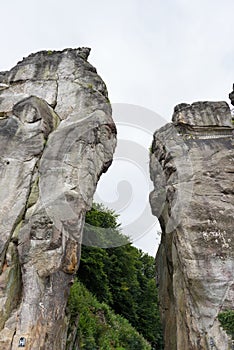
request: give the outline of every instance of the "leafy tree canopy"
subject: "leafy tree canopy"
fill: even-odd
[[[81,282],[75,281],[71,289],[68,307],[69,307],[71,319],[67,342],[67,350],[74,349],[96,350],[100,349],[105,350],[150,350],[151,348],[150,344],[136,331],[126,319],[121,316],[114,313],[107,304],[99,302],[86,288]]]
[[[159,315],[157,290],[155,280],[155,262],[154,258],[132,246],[128,238],[121,233],[120,227],[117,221],[118,216],[112,211],[96,203],[86,216],[86,222],[89,226],[84,229],[84,238],[86,234],[87,236],[85,243],[94,242],[94,240],[107,242],[107,247],[110,246],[110,241],[120,242],[120,246],[104,249],[100,247],[95,247],[87,245],[82,245],[82,250],[80,266],[78,272],[78,278],[99,301],[107,303],[117,314],[121,315],[129,321],[150,343],[152,349],[162,349],[162,336],[161,325]]]

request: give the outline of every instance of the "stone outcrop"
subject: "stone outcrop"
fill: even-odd
[[[150,196],[152,211],[159,219],[162,230],[161,243],[156,257],[157,275],[157,280],[159,287],[160,306],[164,331],[165,350],[198,350],[219,349],[226,350],[231,349],[230,340],[218,321],[218,314],[223,310],[234,309],[234,289],[233,279],[234,263],[234,243],[233,239],[234,215],[234,166],[233,131],[232,118],[228,104],[224,102],[198,102],[191,104],[181,104],[175,107],[172,122],[155,132],[152,147],[150,166],[151,178],[154,184],[154,189]]]
[[[66,305],[70,287],[75,273],[78,267],[83,224],[86,211],[91,207],[93,195],[100,175],[107,170],[111,163],[116,141],[116,130],[111,117],[111,110],[105,85],[93,66],[87,60],[90,50],[86,47],[77,49],[67,49],[61,52],[45,51],[30,55],[8,72],[0,72],[0,144],[1,148],[0,163],[0,350],[18,349],[19,341],[26,342],[25,349],[35,350],[42,349],[54,350],[65,349],[67,328]]]

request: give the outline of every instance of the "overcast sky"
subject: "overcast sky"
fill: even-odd
[[[89,61],[95,66],[107,85],[111,102],[134,104],[151,110],[160,115],[166,120],[170,120],[173,109],[176,104],[183,102],[192,102],[200,100],[227,100],[234,81],[234,0],[228,0],[120,0],[116,1],[100,0],[91,0],[87,1],[73,0],[62,1],[58,0],[24,0],[18,1],[10,0],[1,3],[1,47],[0,70],[7,70],[14,66],[24,56],[43,49],[54,50],[69,47],[90,46],[92,50]],[[153,231],[135,244],[155,255],[156,247]],[[111,182],[106,176],[108,187],[111,194]]]

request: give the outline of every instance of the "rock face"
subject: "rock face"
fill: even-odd
[[[0,72],[0,142],[1,148],[0,165],[0,350],[18,349],[19,342],[26,342],[25,348],[32,350],[45,349],[52,350],[65,349],[67,328],[66,305],[70,287],[75,273],[78,267],[83,224],[86,211],[91,207],[93,195],[100,175],[107,170],[111,163],[116,141],[116,130],[111,117],[111,110],[105,85],[94,69],[87,61],[90,50],[86,48],[68,49],[61,52],[45,51],[30,55],[8,72]]]
[[[154,189],[150,196],[152,211],[159,219],[162,230],[161,243],[156,257],[157,267],[157,279],[159,286],[160,305],[164,330],[165,350],[190,350],[219,349],[226,350],[231,349],[230,340],[221,327],[217,317],[221,310],[234,309],[234,286],[233,282],[234,260],[234,243],[233,239],[234,215],[234,160],[232,119],[229,107],[225,102],[198,102],[191,104],[181,104],[175,107],[172,122],[155,132],[152,147],[150,166],[151,178],[154,184]]]

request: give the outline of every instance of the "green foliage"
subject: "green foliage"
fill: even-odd
[[[70,326],[70,333],[78,318],[79,319],[78,332],[77,336],[80,349],[91,350],[99,349],[106,350],[118,349],[119,350],[150,350],[151,348],[145,339],[131,326],[129,322],[120,315],[116,315],[107,304],[99,302],[86,288],[81,282],[75,281],[71,289],[68,305],[71,317]],[[71,343],[67,343],[67,346],[71,346]]]
[[[227,334],[231,335],[233,340],[234,340],[234,310],[228,310],[221,312],[218,316],[219,322],[220,322],[222,327],[227,333]]]
[[[152,349],[159,350],[163,348],[162,341],[162,334],[158,306],[158,301],[157,290],[155,280],[155,268],[154,259],[131,245],[126,237],[121,234],[117,220],[117,216],[111,211],[99,205],[94,205],[91,211],[86,214],[86,223],[91,226],[85,228],[84,236],[93,233],[90,237],[90,241],[95,239],[107,242],[107,247],[112,239],[113,241],[113,236],[123,244],[121,246],[107,249],[85,246],[82,247],[80,267],[78,271],[78,278],[97,298],[101,302],[105,302],[118,314],[126,318],[151,344]]]
[[[80,267],[78,271],[78,276],[80,281],[82,281],[89,290],[91,292],[100,300],[109,303],[111,302],[112,298],[110,291],[107,274],[105,270],[105,266],[108,262],[108,257],[107,252],[103,249],[91,247],[83,247],[82,252],[82,258],[80,263]]]
[[[123,245],[129,243],[129,241],[126,236],[122,235],[120,232],[119,224],[117,222],[118,216],[111,210],[107,209],[103,206],[99,204],[94,204],[92,208],[86,215],[83,238],[83,246],[93,246],[97,247],[99,246],[103,247],[116,246]]]
[[[50,55],[52,55],[53,51],[51,50],[47,50],[47,54]]]

